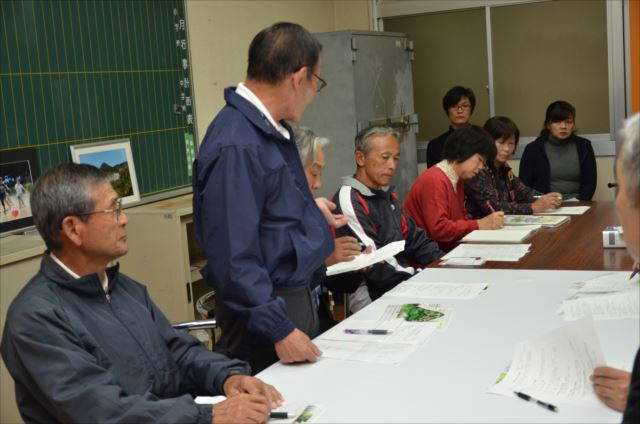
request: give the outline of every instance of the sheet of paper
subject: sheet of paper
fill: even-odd
[[[195,403],[200,404],[212,404],[210,405],[216,404],[227,399],[226,396],[221,395],[219,396],[198,396],[194,399]]]
[[[475,298],[487,288],[489,284],[469,283],[439,282],[423,282],[415,281],[406,281],[400,284],[385,294],[385,296],[391,296],[426,299],[471,299]]]
[[[361,254],[351,261],[340,262],[330,266],[327,268],[326,275],[329,276],[347,272],[355,271],[388,259],[403,251],[404,250],[405,240],[400,240],[386,245],[379,249],[375,250],[370,253],[365,253]]]
[[[349,342],[316,338],[314,342],[323,353],[321,358],[330,358],[363,362],[385,364],[396,364],[402,362],[415,351],[418,345],[399,344],[391,344],[372,342]]]
[[[504,228],[511,228],[508,230],[475,230],[463,237],[460,241],[467,243],[522,243],[525,239],[531,235],[532,231],[530,230],[522,229],[522,227],[517,227],[520,229],[516,229],[513,226]]]
[[[554,404],[559,403],[590,403],[599,402],[593,391],[589,378],[595,367],[605,365],[604,356],[593,323],[592,319],[583,319],[568,324],[539,337],[515,345],[513,358],[507,373],[499,382],[489,389],[490,393],[513,396],[513,391],[520,391],[540,400]]]
[[[568,321],[578,320],[578,319],[589,316],[596,320],[619,319],[629,318],[634,319],[640,318],[640,292],[636,289],[627,291],[596,295],[578,297],[573,299],[564,300],[560,308],[560,312],[564,315],[564,319]]]
[[[321,335],[316,339],[352,342],[360,342],[384,344],[414,345],[418,345],[426,342],[438,327],[438,323],[421,322],[417,323],[400,320],[358,320],[350,319],[341,322],[326,332]],[[351,330],[387,330],[389,334],[350,334],[344,331],[348,329]]]
[[[447,259],[457,257],[480,257],[489,261],[499,261],[516,262],[528,252],[531,244],[510,244],[506,245],[496,244],[472,244],[460,244],[441,259]]]
[[[436,325],[439,330],[445,329],[451,317],[452,309],[446,305],[434,303],[428,304],[410,303],[412,304],[402,304],[388,305],[382,313],[379,320],[384,321],[388,320],[392,321],[397,320],[406,321],[431,323]],[[410,310],[414,310],[417,306],[419,313],[411,313]]]
[[[320,416],[325,409],[324,406],[302,401],[286,401],[284,405],[277,409],[273,410],[273,412],[286,412],[293,414],[293,418],[280,419],[272,418],[268,420],[268,423],[290,424],[299,423],[308,423],[319,422],[318,420]]]
[[[546,227],[553,227],[558,226],[565,222],[570,220],[570,216],[534,215],[505,215],[504,222],[505,228],[509,228],[533,225],[540,225]]]
[[[631,290],[639,287],[638,281],[629,281],[627,273],[609,273],[580,283],[578,283],[575,287],[578,293],[607,293]]]
[[[590,206],[564,206],[554,209],[549,209],[545,211],[535,214],[538,215],[583,215],[586,211],[590,209]]]

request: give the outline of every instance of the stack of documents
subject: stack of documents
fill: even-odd
[[[511,226],[519,226],[540,225],[544,227],[556,227],[570,220],[570,216],[544,215],[505,215],[504,220],[505,229]]]
[[[468,243],[521,243],[534,232],[530,229],[513,229],[521,227],[503,227],[505,228],[494,230],[475,230],[465,236],[461,241]]]
[[[592,320],[583,319],[564,326],[539,337],[520,343],[515,346],[511,364],[506,374],[488,392],[513,397],[515,390],[547,403],[583,403],[597,404],[599,401],[593,391],[590,377],[595,367],[606,365],[602,350]]]
[[[375,250],[370,253],[363,253],[359,255],[351,261],[340,262],[328,267],[326,273],[327,277],[328,276],[354,271],[367,267],[388,259],[403,251],[404,249],[405,241],[403,240],[390,243],[379,249]]]
[[[558,311],[568,321],[576,320],[588,316],[598,320],[631,318],[636,319],[640,317],[640,288],[637,281],[629,281],[626,272],[617,272],[608,274],[577,284],[568,298],[563,301]]]
[[[548,209],[540,213],[536,213],[536,215],[581,215],[590,209],[590,206],[564,206],[566,207],[561,207],[553,209]]]
[[[441,259],[446,260],[453,258],[467,257],[477,257],[482,258],[488,261],[499,261],[516,262],[522,258],[529,250],[532,244],[511,244],[507,245],[493,244],[460,244]]]
[[[422,282],[414,280],[402,282],[384,295],[389,296],[424,299],[473,299],[488,288],[488,284],[476,283],[433,282]]]

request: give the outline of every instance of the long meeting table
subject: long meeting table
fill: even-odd
[[[582,216],[572,216],[571,222],[556,228],[544,228],[532,237],[532,251],[518,263],[490,262],[481,269],[444,269],[434,264],[413,277],[408,281],[489,283],[489,288],[474,300],[420,300],[421,303],[441,303],[451,308],[450,321],[445,329],[439,330],[404,361],[391,365],[324,358],[313,364],[285,365],[278,363],[257,375],[282,392],[287,401],[303,401],[323,406],[325,410],[316,422],[342,423],[511,422],[621,422],[621,415],[598,401],[587,405],[559,404],[559,412],[555,413],[519,399],[490,394],[486,391],[510,362],[517,343],[542,335],[567,323],[557,312],[562,300],[567,298],[572,284],[618,270],[621,278],[627,277],[633,262],[624,249],[602,249],[601,232],[605,226],[618,224],[613,202],[590,202],[591,209]],[[640,324],[637,318],[593,321],[607,362],[613,366],[630,369],[640,342]],[[347,319],[377,319],[387,305],[414,302],[418,299],[384,296]]]

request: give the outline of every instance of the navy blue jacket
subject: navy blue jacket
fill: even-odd
[[[209,126],[194,165],[193,184],[194,229],[197,241],[204,249],[208,260],[202,274],[214,288],[220,291],[228,307],[248,317],[248,331],[260,334],[275,343],[288,335],[295,328],[287,315],[284,301],[272,294],[273,288],[308,285],[314,273],[335,248],[331,231],[309,190],[295,142],[284,138],[257,108],[229,87],[225,91],[226,105]],[[293,134],[290,127],[282,120],[281,124]]]
[[[551,190],[550,173],[550,164],[545,149],[546,133],[526,146],[520,162],[519,175],[520,180],[527,186],[543,193],[549,193]],[[580,186],[578,199],[582,201],[590,201],[595,193],[597,182],[597,169],[594,151],[589,140],[575,135],[573,135],[576,141],[576,147],[578,156],[580,171]]]
[[[193,337],[181,331],[175,331],[160,310],[153,304],[144,286],[119,273],[117,266],[107,270],[109,284],[106,296],[97,273],[75,279],[70,276],[45,253],[40,270],[15,298],[8,311],[0,350],[5,363],[14,380],[18,406],[24,422],[68,422],[87,423],[110,422],[135,423],[211,423],[211,406],[195,404],[192,395],[220,395],[225,378],[234,373],[249,374],[249,368],[244,362],[230,359],[207,350]]]

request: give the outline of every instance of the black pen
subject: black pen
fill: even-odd
[[[286,412],[277,411],[274,411],[270,412],[269,417],[271,419],[281,419],[294,418],[295,414]]]
[[[531,396],[521,392],[515,391],[514,390],[514,394],[520,398],[526,401],[533,402],[542,407],[553,412],[558,412],[558,408],[554,405],[539,400],[532,397]]]
[[[386,335],[391,334],[391,331],[383,329],[346,329],[345,328],[344,333],[348,334],[367,335]]]

